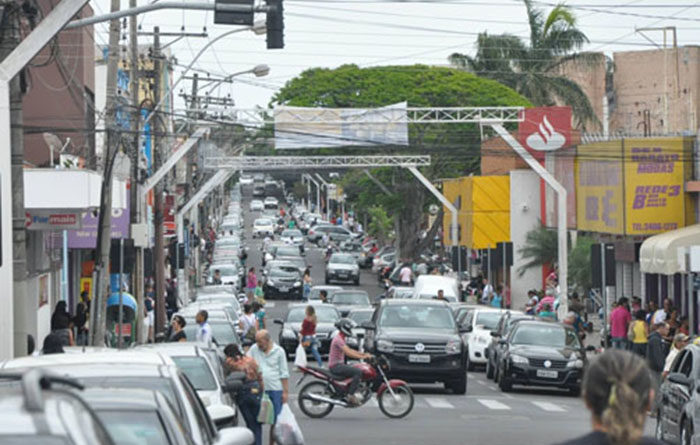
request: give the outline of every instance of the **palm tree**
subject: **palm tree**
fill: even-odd
[[[552,265],[557,261],[558,243],[558,239],[556,231],[541,226],[537,228],[529,231],[526,235],[526,240],[522,247],[517,250],[521,256],[524,262],[517,271],[521,277],[528,269],[545,265]]]
[[[565,62],[576,60],[590,65],[598,60],[599,56],[588,53],[576,53],[588,40],[585,34],[576,27],[576,18],[569,8],[561,4],[553,8],[545,18],[543,11],[532,6],[531,0],[523,0],[526,6],[530,31],[530,41],[528,46],[520,37],[509,34],[491,35],[485,32],[479,34],[476,44],[476,53],[474,57],[456,52],[449,57],[449,61],[454,65],[480,76],[496,80],[516,90],[537,106],[555,105],[556,99],[571,106],[575,117],[583,127],[590,122],[598,126],[599,122],[586,95],[577,83],[561,75],[558,70]]]

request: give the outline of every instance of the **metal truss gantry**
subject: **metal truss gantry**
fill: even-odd
[[[430,165],[431,160],[429,155],[402,155],[396,156],[372,155],[364,156],[246,156],[224,157],[210,157],[205,159],[204,169],[229,169],[247,171],[292,170],[334,169],[355,168],[400,167],[406,168],[411,167],[422,167]]]

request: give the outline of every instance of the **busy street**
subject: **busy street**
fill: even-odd
[[[700,22],[700,2],[637,0],[615,3],[605,0],[0,0],[0,445],[700,445],[700,48],[694,23]]]

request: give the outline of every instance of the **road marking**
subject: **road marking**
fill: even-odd
[[[448,409],[454,409],[454,405],[453,405],[446,400],[442,398],[426,398],[425,400],[428,405],[433,408]]]
[[[270,308],[274,308],[275,306],[275,302],[269,301],[265,301],[265,307],[269,309]]]
[[[542,401],[532,401],[531,403],[545,411],[552,412],[566,412],[566,409],[560,406],[553,403]]]
[[[498,391],[498,388],[494,385],[488,385],[488,388],[493,391]]]
[[[483,386],[487,385],[486,384],[486,382],[476,379],[478,380],[475,380],[477,383]]]
[[[479,404],[480,403],[486,407],[492,410],[508,410],[512,409],[509,406],[502,403],[498,401],[490,399],[478,399]]]

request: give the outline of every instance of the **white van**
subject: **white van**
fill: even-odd
[[[437,296],[438,291],[442,289],[446,299],[450,302],[458,302],[460,294],[457,278],[437,275],[419,275],[415,282],[413,294],[412,298],[421,299],[431,299]]]

